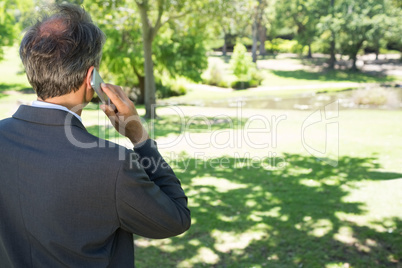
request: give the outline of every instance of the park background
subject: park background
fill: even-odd
[[[193,221],[191,230],[177,237],[157,241],[135,236],[136,267],[402,267],[402,61],[402,2],[398,0],[276,0],[240,1],[208,0],[191,1],[77,0],[69,2],[83,5],[107,36],[100,72],[105,81],[120,85],[136,104],[152,137],[156,139],[163,155],[174,169],[188,195]],[[10,117],[20,104],[28,104],[36,98],[26,78],[18,54],[18,46],[25,28],[54,0],[0,0],[0,118]],[[83,111],[83,121],[90,133],[124,145],[128,142],[112,128],[99,108],[96,97]]]

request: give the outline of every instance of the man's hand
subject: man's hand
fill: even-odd
[[[110,105],[102,104],[101,108],[105,113],[108,117],[113,125],[119,133],[125,136],[130,139],[133,144],[135,145],[149,139],[149,135],[141,123],[140,118],[135,107],[133,103],[125,94],[119,86],[108,84],[103,84],[102,82],[101,86],[103,90],[110,99],[113,104]],[[117,108],[114,109],[113,105]]]

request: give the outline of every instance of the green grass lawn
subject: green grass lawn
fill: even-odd
[[[4,60],[0,62],[0,92],[7,90],[20,90],[25,88],[29,88],[30,86],[23,70],[22,64],[18,54],[18,47],[3,47],[4,51]]]
[[[379,267],[402,267],[402,131],[402,110],[340,110],[339,114],[331,112],[310,127],[305,124],[315,111],[298,111],[251,109],[236,110],[227,108],[183,107],[160,107],[157,111],[161,120],[143,122],[158,143],[162,154],[175,170],[189,198],[189,206],[192,212],[192,228],[184,234],[170,239],[157,240],[135,237],[136,266],[140,268],[153,267]],[[20,104],[35,99],[35,95],[24,89],[29,85],[16,72],[16,67],[13,72],[0,76],[0,118],[10,117]],[[91,104],[83,111],[83,121],[90,133],[124,143],[123,138],[110,128],[105,117],[95,104]],[[332,167],[324,157],[320,159],[308,153],[306,149],[307,145],[329,153],[327,157],[338,164]],[[296,72],[294,79],[302,80],[305,74],[308,81],[310,75]],[[282,116],[283,120],[276,124],[277,128],[272,128],[274,120]],[[0,70],[8,71],[8,67],[2,62]],[[335,73],[334,81],[343,75]],[[261,149],[256,145],[270,143]],[[198,98],[190,95],[188,99],[192,101]],[[139,113],[144,115],[144,109],[140,106]],[[291,74],[277,74],[281,78]],[[244,90],[231,93],[241,95]],[[9,58],[4,62],[17,61]],[[301,141],[305,133],[305,144]]]
[[[207,103],[216,100],[221,100],[229,98],[250,97],[270,97],[274,96],[281,97],[291,96],[296,94],[311,93],[321,91],[331,92],[361,87],[361,84],[372,83],[390,83],[402,80],[402,77],[376,75],[359,72],[353,72],[341,70],[330,71],[330,70],[319,71],[297,70],[276,70],[260,69],[263,79],[260,89],[264,88],[267,90],[233,90],[229,89],[221,91],[205,91],[205,88],[188,85],[188,91],[186,95],[159,100],[162,103],[186,103],[203,102]],[[209,68],[213,66],[222,73],[222,75],[227,81],[231,82],[237,80],[230,68],[229,57],[215,56],[209,57]],[[281,59],[278,60],[274,59],[263,60],[263,61],[274,62],[276,61],[283,65],[296,65],[300,66],[308,64],[304,61],[296,59]],[[203,77],[207,79],[210,75],[210,69],[204,72]]]

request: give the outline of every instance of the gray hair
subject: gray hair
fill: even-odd
[[[93,23],[89,14],[84,11],[81,7],[69,4],[56,5],[52,16],[44,16],[42,20],[38,20],[36,24],[27,29],[20,46],[20,56],[25,68],[28,79],[33,88],[41,99],[45,99],[64,95],[73,91],[76,92],[83,83],[88,70],[92,66],[99,67],[100,62],[102,55],[102,48],[105,41],[105,34]]]

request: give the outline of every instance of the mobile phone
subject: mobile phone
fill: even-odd
[[[101,87],[101,83],[104,83],[103,79],[101,77],[96,69],[97,68],[94,68],[92,74],[91,82],[91,86],[97,94],[102,102],[103,103],[109,105],[111,104],[111,102],[109,98],[106,94],[102,89]]]

